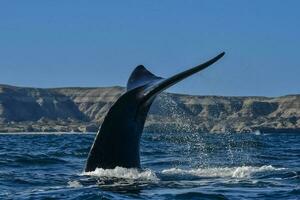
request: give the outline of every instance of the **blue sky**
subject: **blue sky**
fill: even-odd
[[[155,74],[166,77],[203,62],[221,52],[226,50],[226,55],[221,61],[202,72],[172,87],[169,91],[182,93],[204,95],[254,95],[275,96],[300,93],[300,19],[300,0],[286,1],[275,0],[269,1],[252,0],[247,1],[191,0],[175,0],[77,1],[63,1],[59,0],[43,1],[19,0],[21,1],[1,1],[0,10],[0,83],[31,87],[100,86],[125,85],[131,72],[137,65],[142,64]]]

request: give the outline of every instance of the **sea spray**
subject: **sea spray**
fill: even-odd
[[[159,179],[154,172],[149,169],[141,170],[134,168],[129,168],[117,167],[113,169],[108,169],[96,168],[96,170],[94,171],[88,172],[84,172],[83,175],[87,175],[97,177],[116,178],[125,179],[151,181],[158,181]]]
[[[201,177],[222,177],[243,178],[248,178],[252,177],[255,173],[273,171],[284,170],[284,168],[276,168],[270,165],[263,165],[265,166],[258,167],[250,166],[230,167],[205,168],[200,168],[190,169],[184,170],[186,169],[174,168],[166,169],[162,171],[162,174],[169,175],[183,175]]]

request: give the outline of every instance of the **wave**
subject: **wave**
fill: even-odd
[[[96,170],[94,171],[88,172],[84,172],[83,175],[93,176],[96,177],[115,178],[125,179],[151,181],[158,181],[159,179],[154,172],[148,169],[142,170],[141,170],[134,168],[129,168],[117,167],[113,169],[108,169],[96,168]]]
[[[14,165],[16,163],[23,165],[43,165],[58,164],[62,164],[66,163],[66,161],[62,159],[48,156],[49,155],[40,154],[42,155],[31,155],[25,154],[27,155],[21,155],[15,156],[15,157],[13,161]]]
[[[248,178],[255,174],[255,173],[273,171],[284,170],[284,168],[276,168],[270,165],[263,165],[265,166],[258,167],[250,166],[230,167],[205,168],[189,169],[187,170],[178,168],[174,168],[166,169],[162,171],[162,174],[167,175],[187,175],[201,177],[222,177],[243,178]]]
[[[260,167],[252,166],[227,167],[204,168],[186,169],[175,168],[165,169],[160,172],[156,173],[149,169],[143,170],[138,169],[134,168],[127,168],[117,167],[113,169],[106,169],[98,168],[94,171],[88,172],[84,172],[82,175],[105,178],[113,178],[134,180],[143,181],[150,181],[155,182],[160,181],[160,174],[164,180],[163,176],[176,176],[176,179],[180,179],[179,177],[185,176],[200,177],[205,177],[238,178],[250,178],[257,173],[277,171],[283,170],[286,168],[276,168],[270,165],[264,165]]]
[[[93,132],[0,132],[0,135],[94,135],[97,133]]]

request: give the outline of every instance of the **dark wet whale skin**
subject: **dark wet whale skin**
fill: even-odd
[[[112,169],[118,166],[128,168],[140,168],[140,140],[147,115],[151,105],[158,94],[169,87],[186,78],[204,69],[223,57],[224,52],[209,61],[166,79],[156,76],[150,72],[143,66],[141,65],[135,68],[130,77],[127,84],[127,92],[120,97],[109,110],[96,136],[87,160],[85,171],[93,171],[97,168]]]

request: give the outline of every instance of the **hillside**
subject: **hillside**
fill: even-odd
[[[198,96],[163,93],[157,99],[152,106],[146,122],[145,131],[174,132],[174,131],[193,132],[250,132],[258,130],[262,132],[300,132],[300,95],[291,95],[273,98],[265,97],[234,97],[212,96]],[[75,88],[61,88],[47,89],[19,87],[4,85],[0,85],[0,132],[41,132],[64,131],[95,132],[103,120],[105,115],[109,108],[114,102],[124,91],[123,87]]]

